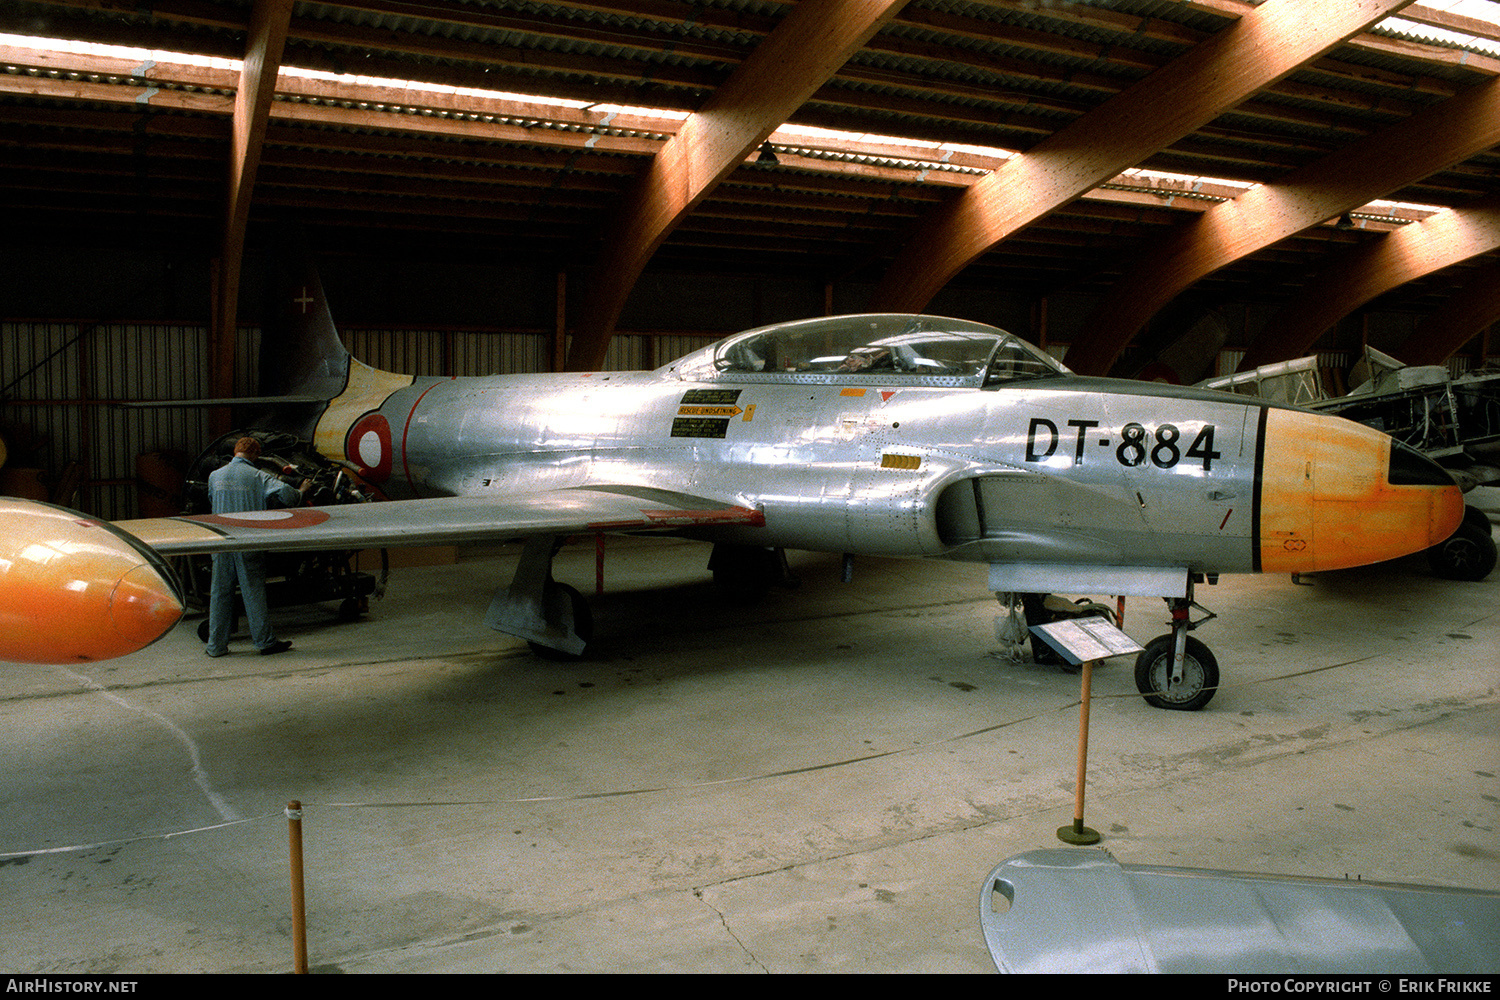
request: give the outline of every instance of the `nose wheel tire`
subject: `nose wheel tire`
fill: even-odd
[[[1465,581],[1477,581],[1485,579],[1495,567],[1497,559],[1496,545],[1491,536],[1487,519],[1481,528],[1466,512],[1465,520],[1450,538],[1428,550],[1429,562],[1436,574],[1445,579]]]
[[[1186,640],[1182,680],[1176,684],[1171,683],[1175,641],[1170,633],[1152,640],[1137,658],[1135,676],[1138,689],[1148,703],[1157,708],[1188,711],[1201,709],[1213,698],[1219,684],[1219,668],[1215,658],[1203,643],[1190,636]]]

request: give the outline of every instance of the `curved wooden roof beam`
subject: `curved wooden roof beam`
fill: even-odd
[[[1500,262],[1481,269],[1449,298],[1443,306],[1426,318],[1413,334],[1391,353],[1411,365],[1442,364],[1465,344],[1488,327],[1500,320]]]
[[[797,4],[696,113],[687,118],[674,136],[658,151],[606,231],[603,255],[594,269],[566,363],[568,370],[589,370],[601,367],[608,343],[623,306],[650,257],[685,216],[860,49],[908,0],[824,0]]]
[[[233,372],[238,294],[245,237],[255,176],[258,168],[291,16],[293,0],[256,0],[251,13],[244,62],[235,96],[224,228],[214,291],[211,378],[212,394],[217,398],[233,397]]]
[[[1392,289],[1420,277],[1500,247],[1500,195],[1460,209],[1449,208],[1341,253],[1331,266],[1318,273],[1268,324],[1252,344],[1239,368],[1244,371],[1266,364],[1303,356],[1326,330],[1363,304]],[[1455,351],[1468,337],[1453,346]]]
[[[1115,285],[1084,328],[1090,332],[1071,346],[1064,362],[1081,374],[1102,374],[1108,371],[1130,340],[1159,309],[1200,278],[1296,233],[1400,189],[1500,143],[1500,77],[1495,77],[1400,123],[1371,135],[1337,152],[1289,173],[1281,182],[1251,188],[1237,198],[1215,205],[1147,250]]]
[[[918,312],[960,271],[1008,236],[1191,133],[1259,91],[1406,4],[1410,0],[1331,0],[1317,5],[1316,16],[1304,0],[1268,0],[1232,24],[1006,164],[922,221],[887,273],[872,302],[877,311]]]

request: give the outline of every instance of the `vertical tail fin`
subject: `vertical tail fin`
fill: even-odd
[[[269,298],[260,347],[260,394],[264,396],[315,396],[326,400],[338,396],[345,388],[349,376],[350,354],[342,343],[332,318],[316,268],[309,256],[290,255],[281,262],[269,285]]]
[[[392,394],[414,383],[413,376],[376,370],[353,358],[342,343],[333,322],[320,279],[310,259],[292,255],[270,285],[271,299],[261,341],[261,391],[264,396],[292,397],[268,411],[256,426],[284,431],[310,443],[324,458],[356,469],[366,482],[378,487],[390,477],[394,452],[390,425],[379,409]]]

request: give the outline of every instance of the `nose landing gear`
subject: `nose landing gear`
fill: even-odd
[[[1216,660],[1205,644],[1187,633],[1217,616],[1193,601],[1193,584],[1203,579],[1195,574],[1189,577],[1186,597],[1166,599],[1171,615],[1172,632],[1152,640],[1137,658],[1135,676],[1138,689],[1149,705],[1159,708],[1190,711],[1200,709],[1209,703],[1219,687],[1219,668]],[[1190,613],[1195,608],[1205,616],[1194,622]]]

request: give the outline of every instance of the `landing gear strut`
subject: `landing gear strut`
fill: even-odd
[[[524,639],[536,655],[555,660],[575,660],[581,658],[593,636],[592,616],[585,598],[575,589],[552,579],[551,564],[562,540],[546,536],[533,536],[526,541],[511,585],[497,589],[485,619],[487,627]]]
[[[1219,687],[1219,669],[1215,657],[1202,642],[1189,636],[1188,632],[1217,616],[1193,601],[1193,586],[1197,575],[1189,574],[1186,597],[1166,599],[1171,615],[1172,632],[1152,640],[1137,658],[1135,676],[1138,690],[1152,707],[1178,710],[1197,710],[1208,704]],[[1193,621],[1190,614],[1194,608],[1204,613],[1204,618]]]

